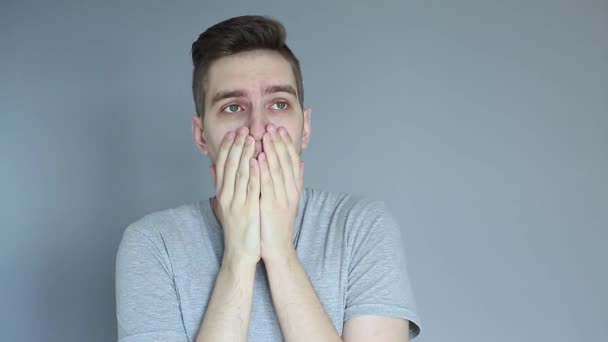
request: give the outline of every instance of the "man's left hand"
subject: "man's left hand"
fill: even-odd
[[[299,206],[300,193],[303,189],[303,182],[304,164],[301,160],[288,131],[283,127],[276,129],[274,125],[269,125],[263,137],[263,151],[258,158],[260,169],[261,192],[260,205],[261,235],[261,258],[266,261],[284,258],[295,253],[295,248],[293,242],[293,229]]]

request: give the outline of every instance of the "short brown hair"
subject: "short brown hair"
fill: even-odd
[[[304,96],[302,76],[299,61],[286,44],[286,32],[284,26],[278,21],[268,16],[246,15],[231,18],[209,27],[205,32],[201,33],[197,40],[193,43],[191,51],[193,66],[192,88],[197,114],[200,117],[204,116],[205,102],[205,91],[206,75],[212,62],[222,57],[231,55],[241,52],[259,49],[273,50],[280,53],[291,65],[296,81],[298,99],[302,110]]]

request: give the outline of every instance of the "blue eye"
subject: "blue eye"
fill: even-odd
[[[237,111],[238,108],[240,108],[240,105],[234,104],[232,104],[228,106],[223,109],[225,110],[229,108],[230,109],[229,113],[233,113]]]
[[[284,110],[286,109],[288,105],[287,102],[281,101],[277,102],[272,106],[274,107],[276,105],[280,105],[279,108],[274,108],[272,109]]]

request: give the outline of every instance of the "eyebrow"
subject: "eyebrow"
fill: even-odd
[[[279,92],[286,92],[291,94],[295,97],[297,98],[297,94],[294,88],[290,85],[272,85],[274,86],[269,86],[264,89],[264,94],[269,94]]]
[[[218,91],[213,97],[211,102],[211,106],[215,105],[219,101],[224,99],[231,98],[245,97],[247,93],[243,90],[237,90],[228,90]],[[297,94],[294,88],[290,85],[272,85],[265,87],[263,93],[264,95],[269,94],[280,92],[285,92],[291,94],[297,98]]]

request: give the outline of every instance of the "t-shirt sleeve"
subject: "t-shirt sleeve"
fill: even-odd
[[[408,272],[404,247],[403,232],[383,201],[374,201],[364,206],[358,218],[354,221],[350,236],[350,261],[348,271],[348,287],[346,293],[346,300],[344,321],[360,315],[375,315],[401,318],[408,320],[410,329],[409,336],[411,340],[420,334],[420,320],[418,315]]]
[[[182,320],[178,297],[173,280],[171,263],[161,236],[152,240],[147,234],[129,226],[124,233],[116,255],[116,313],[118,328],[118,342],[146,342],[159,341],[176,342],[189,341]]]

